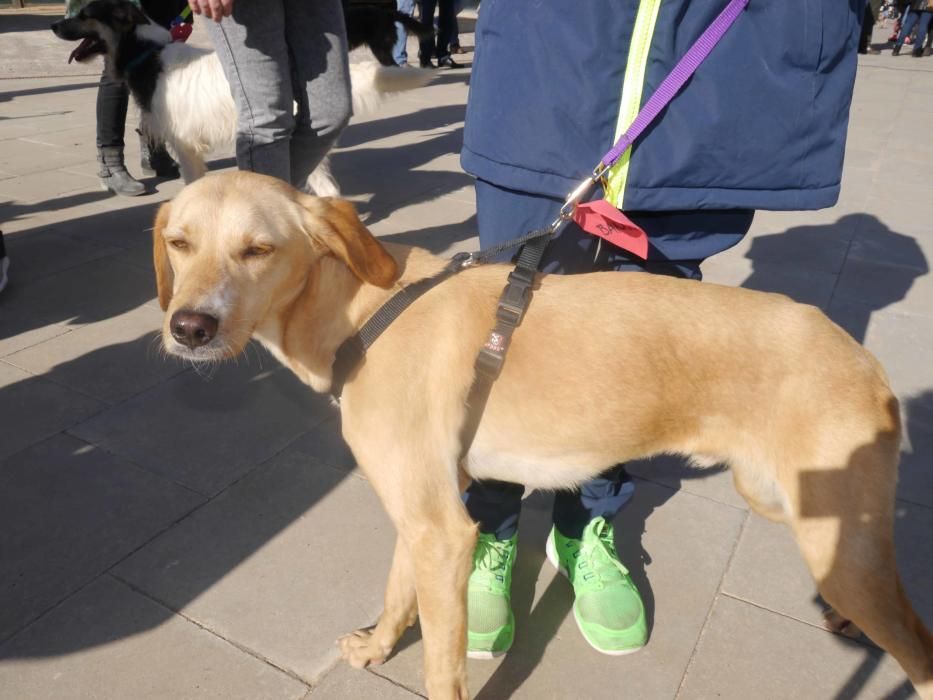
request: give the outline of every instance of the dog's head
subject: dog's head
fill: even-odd
[[[138,26],[151,24],[149,20],[137,6],[127,0],[93,0],[81,9],[77,15],[57,21],[50,26],[57,37],[68,41],[81,40],[81,44],[71,56],[79,61],[84,61],[96,55],[115,52],[122,37],[134,33]]]
[[[360,222],[350,202],[304,195],[276,178],[244,172],[210,175],[191,184],[158,211],[153,232],[154,260],[159,302],[166,314],[162,332],[164,346],[170,353],[192,360],[221,360],[239,355],[256,329],[279,319],[301,294],[308,292],[312,276],[325,256],[338,258],[360,281],[387,289],[399,275],[395,261]]]

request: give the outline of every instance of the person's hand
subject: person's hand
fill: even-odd
[[[189,5],[195,14],[202,14],[208,18],[212,18],[219,23],[223,17],[231,15],[232,10],[233,0],[189,0]]]

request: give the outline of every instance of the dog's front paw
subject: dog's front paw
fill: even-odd
[[[372,629],[360,629],[339,638],[337,642],[341,650],[343,659],[355,668],[362,669],[371,664],[377,665],[383,663],[387,657],[390,650],[385,648],[375,640]]]

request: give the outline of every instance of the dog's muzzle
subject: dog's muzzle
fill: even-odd
[[[210,343],[216,335],[219,323],[216,318],[207,314],[188,310],[178,310],[172,316],[170,322],[170,331],[172,336],[176,341],[192,350]]]

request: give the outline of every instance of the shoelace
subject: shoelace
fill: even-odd
[[[478,542],[474,552],[474,569],[483,569],[492,572],[505,568],[508,560],[508,547],[506,543],[490,538],[481,537]]]
[[[626,583],[629,571],[619,560],[610,553],[614,551],[614,542],[611,527],[606,521],[600,519],[587,526],[588,529],[592,528],[592,532],[595,538],[589,538],[585,536],[581,539],[581,545],[577,565],[577,569],[585,584],[600,590],[606,585],[606,574],[618,572],[622,574],[622,580]]]

